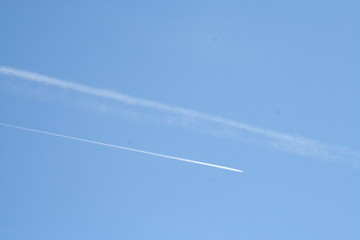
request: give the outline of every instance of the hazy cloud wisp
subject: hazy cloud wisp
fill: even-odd
[[[358,153],[354,153],[352,150],[338,147],[330,146],[311,139],[295,136],[266,129],[257,127],[244,123],[224,118],[220,116],[212,115],[203,113],[193,110],[152,101],[134,97],[115,91],[93,87],[81,84],[62,80],[35,73],[31,72],[3,66],[0,66],[0,73],[11,76],[17,77],[31,81],[71,90],[82,93],[114,100],[127,104],[165,112],[179,114],[188,117],[220,124],[226,126],[232,127],[250,132],[269,139],[271,146],[278,149],[327,160],[342,158],[342,155],[351,155],[351,158],[359,159]]]

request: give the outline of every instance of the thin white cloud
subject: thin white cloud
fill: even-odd
[[[86,139],[69,136],[56,133],[29,128],[3,123],[0,122],[0,126],[2,126],[22,130],[39,133],[68,139],[84,142],[103,146],[120,149],[150,155],[158,157],[176,160],[186,162],[217,168],[236,172],[243,172],[243,170],[238,169],[209,163],[182,158],[168,155],[151,152],[122,146],[105,143]]]
[[[216,123],[221,125],[235,128],[259,135],[268,139],[268,141],[272,147],[277,148],[283,151],[287,151],[322,159],[331,160],[341,158],[339,155],[350,154],[352,159],[359,159],[359,154],[349,149],[335,147],[327,145],[311,139],[291,135],[254,126],[241,122],[236,121],[219,116],[202,113],[197,111],[180,107],[134,97],[115,91],[93,87],[82,84],[62,80],[31,72],[3,66],[0,66],[0,73],[21,78],[29,81],[41,83],[91,95],[119,101],[126,104],[137,106],[165,112],[179,114],[191,118]]]

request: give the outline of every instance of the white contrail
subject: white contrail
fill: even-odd
[[[79,92],[102,97],[119,101],[127,104],[139,106],[179,114],[186,116],[205,120],[222,124],[233,127],[239,128],[251,132],[263,135],[269,137],[289,141],[298,144],[314,144],[313,140],[296,137],[286,134],[253,126],[240,122],[235,121],[218,116],[206,114],[193,110],[152,101],[134,97],[117,92],[105,89],[97,88],[77,83],[62,80],[31,72],[8,67],[0,66],[0,73],[21,78],[35,82],[43,83],[49,85],[55,86]]]
[[[152,101],[138,98],[123,94],[122,93],[105,89],[97,88],[77,83],[62,80],[31,72],[3,66],[0,66],[0,73],[11,76],[19,77],[30,81],[59,87],[91,95],[119,101],[126,104],[144,107],[151,109],[172,113],[180,114],[189,117],[216,123],[236,128],[260,135],[269,139],[272,146],[281,150],[295,152],[300,154],[327,160],[339,158],[339,155],[347,154],[350,155],[354,155],[352,151],[344,148],[339,148],[326,145],[314,140],[278,132],[262,128],[257,127],[240,122],[224,118],[220,116],[206,114],[193,110]],[[359,154],[355,153],[357,160]]]
[[[121,146],[90,140],[60,134],[29,128],[3,123],[0,122],[0,126],[8,127],[22,130],[34,132],[53,136],[75,140],[83,142],[95,144],[114,148],[130,151],[141,153],[154,156],[165,158],[172,159],[180,161],[192,163],[208,166],[222,169],[237,172],[243,172],[245,171],[229,167],[203,162],[188,159],[161,154],[142,150]]]

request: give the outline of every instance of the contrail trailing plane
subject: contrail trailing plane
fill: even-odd
[[[197,161],[184,158],[177,157],[168,155],[151,152],[127,147],[110,144],[86,139],[69,136],[56,133],[49,132],[30,128],[3,123],[0,122],[0,126],[18,129],[21,130],[39,133],[42,134],[54,136],[69,139],[88,143],[110,147],[129,151],[136,152],[149,155],[165,158],[170,159],[186,162],[213,167],[217,168],[231,171],[236,172],[245,172],[242,170],[233,168],[219,165],[215,164]]]

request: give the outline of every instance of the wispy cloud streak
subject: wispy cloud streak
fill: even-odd
[[[86,139],[69,136],[51,132],[34,129],[10,124],[2,123],[0,123],[0,127],[1,126],[23,130],[48,135],[64,138],[83,142],[99,145],[114,148],[130,151],[145,154],[163,158],[171,159],[175,160],[207,166],[237,172],[243,172],[243,170],[241,170],[229,167],[198,161],[168,155],[151,152],[132,148],[116,145],[100,142]]]
[[[31,72],[3,66],[0,66],[0,73],[25,79],[29,81],[41,83],[91,95],[119,101],[126,104],[152,109],[169,113],[173,113],[192,118],[212,122],[250,132],[269,139],[271,145],[276,148],[286,151],[292,152],[317,158],[331,160],[339,157],[334,155],[340,155],[348,151],[344,148],[333,150],[337,147],[332,147],[311,139],[295,136],[258,127],[218,116],[203,113],[193,110],[143,99],[134,97],[115,91],[93,87],[73,82],[66,81]]]

